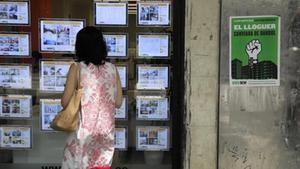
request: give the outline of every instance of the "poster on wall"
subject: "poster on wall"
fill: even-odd
[[[21,89],[31,89],[32,85],[31,67],[28,65],[18,65],[20,66],[14,65],[0,65],[0,87],[6,88]]]
[[[137,137],[136,144],[137,142],[136,148],[137,150],[154,151],[168,151],[169,149],[169,127],[162,126],[164,127],[156,126],[140,126],[138,127],[137,128],[137,134],[136,139]]]
[[[169,68],[168,66],[164,66],[144,65],[137,65],[137,82],[136,87],[137,89],[146,90],[163,90],[168,88],[169,86]]]
[[[137,17],[137,25],[140,26],[170,26],[171,19],[170,14],[170,10],[171,2],[139,2],[138,5],[137,10],[138,8]]]
[[[137,52],[137,58],[144,58],[149,59],[153,58],[164,59],[169,58],[169,46],[170,41],[169,38],[169,34],[139,34],[137,38],[137,47],[138,45]]]
[[[30,95],[6,95],[4,96],[0,96],[0,118],[11,118],[26,119],[31,118],[32,112],[31,114],[32,106],[32,96]]]
[[[136,113],[137,117],[135,117],[139,120],[168,120],[169,118],[169,101],[168,97],[154,96],[137,96],[136,99]]]
[[[107,33],[103,34],[107,47],[107,54],[108,58],[112,58],[125,59],[127,58],[127,34],[110,34]]]
[[[53,130],[50,126],[51,123],[54,118],[61,109],[62,111],[61,100],[59,99],[40,99],[40,127],[42,131],[53,131]]]
[[[125,89],[127,88],[127,66],[125,65],[118,65],[116,66],[118,71],[121,83],[122,88]]]
[[[123,2],[103,2],[95,0],[95,25],[98,26],[127,26],[128,22],[128,14],[127,3]]]
[[[47,92],[48,91],[63,92],[64,90],[64,86],[66,82],[67,76],[69,69],[70,66],[73,62],[70,60],[42,60],[40,66],[40,90],[43,91]]]
[[[0,149],[31,149],[32,147],[32,127],[30,126],[0,126]]]
[[[116,108],[115,113],[115,118],[118,119],[126,119],[127,117],[127,109],[128,111],[127,106],[127,98],[125,95],[122,99],[122,104],[120,108]]]
[[[230,77],[230,86],[280,86],[280,75],[279,77],[280,69],[280,16],[237,16],[233,17],[230,17]]]
[[[39,31],[40,35],[39,37],[40,43],[40,52],[49,53],[75,53],[75,46],[76,36],[80,29],[81,30],[85,25],[85,20],[75,19],[70,20],[58,19],[40,19]]]
[[[9,57],[13,58],[18,57],[29,57],[31,56],[30,49],[30,33],[0,33],[0,57]]]
[[[0,25],[17,25],[15,26],[22,25],[29,25],[30,23],[30,9],[29,1],[19,0],[15,0],[17,1],[0,1]]]
[[[116,127],[115,129],[114,140],[114,144],[116,149],[121,150],[127,150],[127,128],[125,127]]]

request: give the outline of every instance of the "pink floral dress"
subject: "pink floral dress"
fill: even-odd
[[[104,65],[98,66],[91,64],[87,65],[83,63],[80,63],[81,69],[81,86],[83,87],[83,91],[81,99],[81,114],[80,123],[78,131],[72,133],[67,140],[64,152],[64,157],[62,165],[62,169],[90,169],[100,167],[111,167],[114,150],[114,133],[115,123],[114,118],[116,94],[116,67],[107,61]]]

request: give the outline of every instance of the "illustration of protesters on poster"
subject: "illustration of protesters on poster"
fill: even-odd
[[[230,86],[279,86],[280,80],[279,75],[280,71],[280,17],[276,16],[245,16],[241,17],[231,17],[230,20]]]

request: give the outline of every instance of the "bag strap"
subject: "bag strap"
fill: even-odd
[[[81,70],[80,63],[79,65],[76,61],[77,69],[77,91],[80,87],[80,68]]]

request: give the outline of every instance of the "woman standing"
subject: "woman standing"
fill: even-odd
[[[64,169],[108,169],[111,167],[114,150],[114,133],[115,123],[114,119],[115,107],[119,108],[122,103],[122,92],[120,80],[116,67],[111,63],[105,61],[107,54],[106,44],[103,37],[102,32],[93,27],[86,27],[78,32],[75,45],[76,55],[78,57],[77,64],[72,64],[70,67],[62,100],[62,106],[66,107],[73,93],[75,92],[76,88],[82,88],[81,105],[80,120],[78,130],[72,133],[67,140],[64,152],[64,157],[62,167]],[[80,85],[76,86],[79,79]],[[78,70],[80,72],[79,78],[77,72]]]

